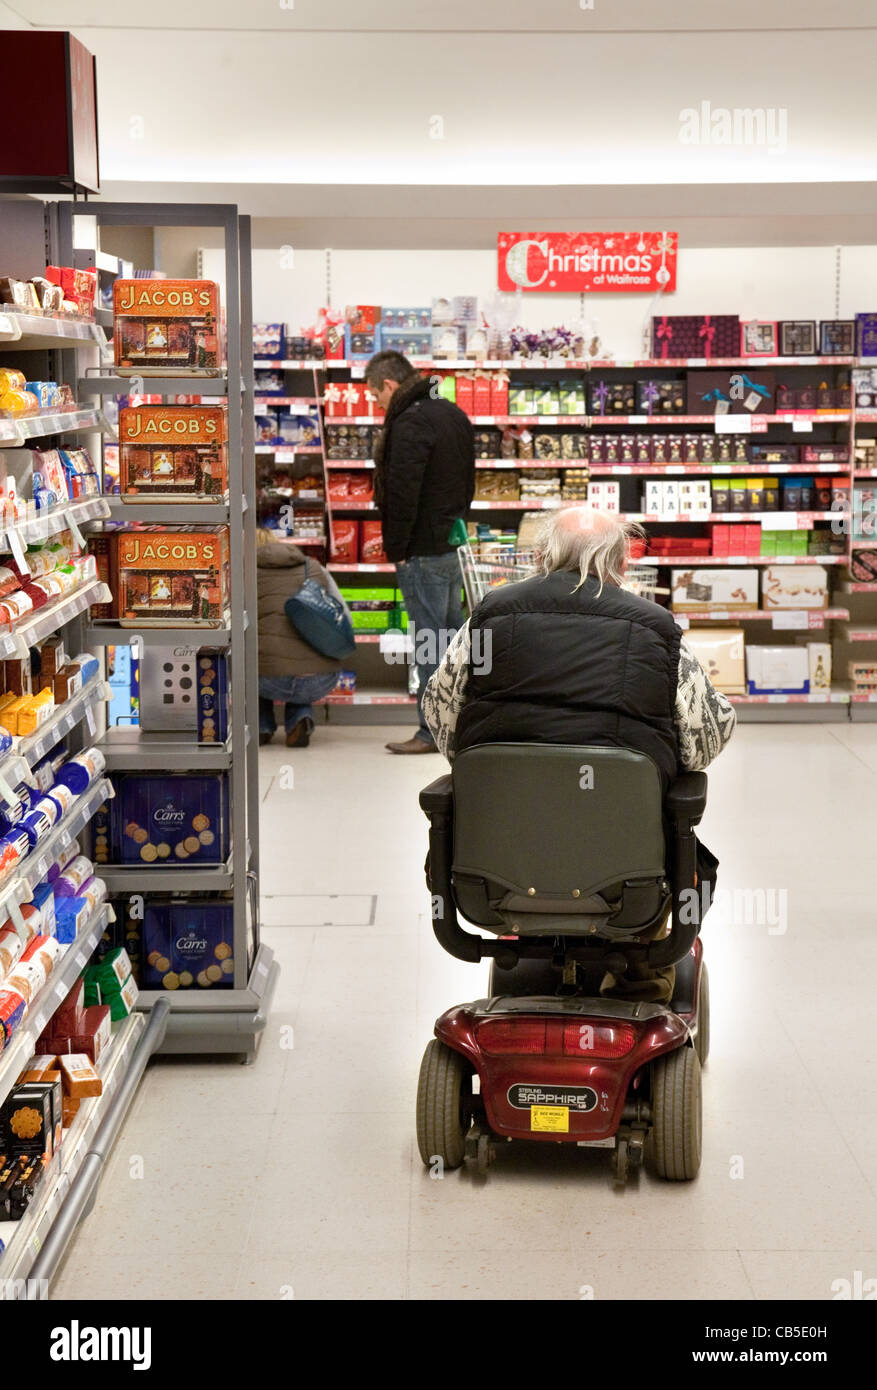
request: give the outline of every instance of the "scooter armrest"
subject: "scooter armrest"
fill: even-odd
[[[422,790],[419,795],[419,803],[422,809],[430,819],[437,814],[450,814],[453,809],[453,794],[452,777],[451,773],[446,773],[435,780]]]
[[[706,808],[707,794],[707,777],[703,771],[684,772],[676,777],[670,785],[665,797],[665,808],[669,817],[675,822],[686,821],[690,826],[698,824]]]

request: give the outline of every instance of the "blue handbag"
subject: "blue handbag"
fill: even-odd
[[[297,593],[285,601],[284,610],[289,621],[299,636],[318,653],[334,659],[346,659],[355,654],[355,638],[351,620],[343,604],[313,579],[308,577],[308,560],[305,559],[305,580]]]

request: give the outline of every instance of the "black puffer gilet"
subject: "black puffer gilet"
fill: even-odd
[[[454,746],[456,754],[479,744],[509,741],[625,747],[649,755],[660,769],[664,790],[676,774],[678,749],[674,718],[681,633],[670,614],[660,606],[606,583],[598,594],[599,582],[591,576],[576,590],[578,575],[565,570],[491,590],[475,609],[471,621],[473,655],[466,701],[459,715]]]

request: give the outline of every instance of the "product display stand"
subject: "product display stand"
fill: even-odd
[[[185,393],[228,400],[229,497],[221,502],[112,503],[113,519],[187,525],[224,524],[229,529],[230,607],[227,626],[219,629],[202,626],[132,629],[99,622],[88,624],[83,640],[88,647],[132,642],[143,648],[172,646],[175,656],[194,656],[199,647],[227,646],[230,659],[230,733],[226,745],[206,745],[171,735],[127,729],[108,729],[101,742],[110,769],[151,768],[193,772],[220,767],[228,769],[231,798],[231,852],[225,864],[216,868],[100,866],[110,894],[145,895],[151,892],[232,891],[234,899],[234,963],[233,988],[200,992],[141,990],[137,1007],[148,1010],[161,998],[170,1002],[163,1052],[230,1052],[253,1057],[266,1019],[279,968],[270,949],[260,943],[258,925],[258,773],[257,761],[258,647],[255,556],[256,538],[255,480],[252,465],[254,444],[249,223],[232,205],[169,205],[88,203],[88,215],[96,219],[97,229],[116,227],[219,227],[224,232],[227,365],[223,376],[208,378],[203,375],[146,377],[142,390],[169,398]],[[133,381],[106,368],[82,377],[77,385],[80,399],[128,395]],[[73,247],[73,216],[84,208],[61,204],[62,259]]]

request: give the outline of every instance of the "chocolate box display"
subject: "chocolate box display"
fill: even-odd
[[[740,321],[738,315],[686,315],[682,316],[656,316],[652,318],[652,355],[654,359],[682,359],[687,358],[738,357],[740,352]]]
[[[180,899],[151,897],[147,900],[142,925],[143,987],[170,989],[232,987],[234,972],[233,945],[233,903],[228,899]]]
[[[227,416],[225,407],[145,405],[121,408],[119,413],[120,489],[123,500],[130,501],[147,498],[152,501],[165,502],[222,496],[227,488]]]
[[[205,280],[181,280],[117,279],[113,286],[115,364],[120,375],[218,375],[220,370],[219,333],[219,292],[216,283]]]
[[[228,578],[228,527],[216,527],[193,531],[152,528],[120,533],[116,536],[118,585],[118,617],[123,626],[172,626],[200,623],[207,627],[221,627],[229,599]]]
[[[711,371],[692,371],[687,374],[687,413],[691,415],[732,414],[774,414],[775,396],[775,373],[771,370],[759,369],[753,365],[746,368],[728,368]]]
[[[747,357],[754,356],[777,356],[777,322],[752,320],[741,323],[741,356]]]
[[[228,782],[225,772],[197,775],[186,773],[122,773],[113,777],[117,797],[111,802],[111,839],[116,862],[146,864],[166,868],[182,864],[221,864],[227,859],[230,847]]]
[[[780,321],[778,326],[779,332],[779,352],[781,356],[813,355],[817,353],[816,321],[795,321]]]
[[[856,334],[857,325],[855,320],[820,321],[820,340],[819,353],[824,356],[853,356],[856,351]]]

